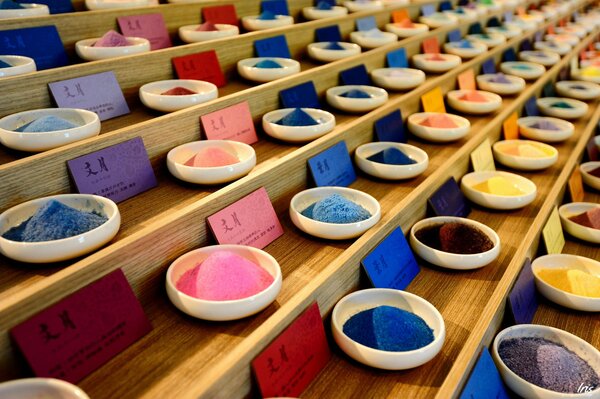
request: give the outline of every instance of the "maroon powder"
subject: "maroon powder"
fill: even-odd
[[[427,226],[419,230],[415,233],[416,238],[424,244],[434,249],[450,253],[461,254],[475,254],[488,251],[495,246],[488,236],[476,227],[465,223],[453,222],[440,224]]]

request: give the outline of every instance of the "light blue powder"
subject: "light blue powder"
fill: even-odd
[[[64,119],[50,115],[39,118],[19,127],[14,131],[21,132],[50,132],[54,131],[70,129],[78,127],[78,125]]]
[[[258,68],[269,69],[282,68],[282,66],[278,63],[272,60],[262,60],[255,64],[254,67]]]
[[[354,223],[368,219],[372,216],[366,209],[338,194],[334,194],[311,205],[301,212],[302,215],[321,222],[341,224]]]
[[[274,20],[276,19],[276,15],[273,12],[266,10],[262,12],[258,17],[259,20]]]

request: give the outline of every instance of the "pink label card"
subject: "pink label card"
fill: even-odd
[[[200,120],[208,140],[232,140],[248,144],[252,144],[258,141],[248,102],[244,102],[201,116]]]
[[[173,46],[167,29],[162,14],[157,13],[155,14],[148,14],[128,16],[119,17],[117,18],[120,29],[124,36],[141,37],[150,40],[151,50],[166,48]]]

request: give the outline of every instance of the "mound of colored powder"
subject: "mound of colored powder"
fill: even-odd
[[[472,188],[478,191],[490,194],[504,196],[520,196],[526,193],[515,186],[512,182],[505,178],[500,176],[495,176],[481,183],[472,186]]]
[[[3,237],[10,240],[22,242],[37,242],[57,240],[75,236],[94,229],[105,223],[108,219],[106,215],[78,210],[55,200],[50,200],[36,211],[34,215],[18,226],[12,228],[3,234]]]
[[[371,98],[370,94],[364,91],[355,89],[353,89],[338,95],[347,98],[356,98],[360,99]]]
[[[0,9],[22,9],[27,8],[22,5],[14,1],[10,0],[0,0]]]
[[[278,63],[272,60],[262,60],[255,64],[254,67],[257,68],[269,69],[282,68],[282,66]]]
[[[570,89],[577,90],[586,91],[587,89],[586,87],[578,84],[574,84],[569,86]]]
[[[324,48],[324,49],[333,50],[345,50],[345,48],[337,42],[328,42],[328,43]]]
[[[201,150],[184,163],[184,165],[194,167],[217,167],[229,165],[237,163],[240,161],[238,157],[218,147],[206,147]]]
[[[445,114],[432,114],[419,123],[419,124],[423,126],[435,128],[442,128],[446,129],[459,127],[454,121],[454,120]]]
[[[556,288],[576,295],[594,298],[600,298],[600,277],[590,274],[580,270],[572,269],[541,269],[535,273],[539,278],[548,284]]]
[[[471,42],[467,40],[463,39],[463,40],[458,41],[456,46],[459,48],[473,48],[473,46]]]
[[[434,53],[425,59],[428,61],[446,61],[446,59],[438,53]]]
[[[332,6],[329,2],[325,1],[319,1],[316,6],[316,9],[321,10],[332,10],[333,7]]]
[[[258,17],[259,20],[274,20],[276,19],[276,15],[273,12],[266,10],[262,12]]]
[[[176,288],[187,295],[204,300],[221,301],[236,300],[251,297],[263,291],[273,283],[274,279],[264,268],[230,251],[217,251],[208,256],[205,260],[183,274],[176,283]]]
[[[161,93],[161,95],[176,95],[174,96],[186,95],[199,94],[196,92],[183,87],[178,86]]]
[[[468,91],[468,92],[461,96],[459,99],[463,101],[472,102],[477,102],[479,103],[488,102],[488,99],[484,95],[477,91]]]
[[[394,147],[390,147],[385,149],[370,156],[367,159],[371,161],[384,164],[395,165],[408,165],[418,163],[400,150]]]
[[[563,101],[559,101],[551,104],[551,107],[566,109],[570,109],[575,108],[570,104],[568,103]]]
[[[367,31],[363,31],[362,34],[362,36],[370,38],[377,38],[382,36],[382,31],[376,28],[374,28]]]
[[[560,128],[554,124],[554,123],[547,120],[541,120],[538,122],[534,123],[528,126],[531,128],[543,130],[556,131],[560,130]]]
[[[396,25],[402,28],[414,28],[414,24],[410,19],[406,18],[404,19],[398,23],[393,24]]]
[[[493,248],[493,243],[488,236],[476,227],[465,223],[453,222],[447,222],[449,223],[437,224],[424,227],[415,232],[415,236],[419,241],[428,246],[437,250],[457,254],[476,254],[486,252]]]
[[[586,227],[596,229],[600,229],[600,207],[597,207],[585,212],[569,217],[569,220]]]
[[[543,147],[539,147],[535,145],[529,144],[522,144],[512,147],[510,147],[502,151],[508,154],[524,157],[533,158],[543,158],[551,156],[555,153]]]
[[[500,73],[496,74],[488,81],[490,82],[502,84],[510,84],[511,82],[504,74]]]
[[[360,312],[354,315],[343,324],[343,332],[354,341],[374,349],[396,352],[401,352],[419,349],[433,342],[434,338],[433,331],[422,318],[415,314],[405,310],[390,306],[380,306]]]
[[[130,45],[126,37],[120,34],[113,30],[111,30],[106,33],[97,41],[91,46],[96,47],[119,47],[126,46]]]
[[[79,126],[65,119],[50,115],[38,118],[26,124],[19,127],[14,131],[21,132],[48,132],[71,129]]]
[[[198,26],[199,27],[194,30],[198,31],[217,31],[219,30],[214,23],[210,21],[206,21]]]
[[[318,125],[319,123],[306,112],[300,108],[296,108],[292,111],[279,120],[274,122],[277,124],[287,126],[307,126]]]
[[[12,65],[8,63],[1,60],[0,61],[0,68],[5,68],[12,67]]]
[[[522,337],[503,340],[499,346],[498,352],[501,358],[508,368],[525,380],[533,384],[556,392],[569,393],[576,393],[581,385],[596,387],[600,385],[600,378],[597,372],[584,360],[564,346],[542,338]]]
[[[528,70],[532,69],[529,65],[523,64],[515,64],[511,66],[513,69],[522,70]]]
[[[372,214],[360,205],[353,202],[338,194],[333,194],[309,206],[301,212],[302,215],[315,220],[327,223],[345,224],[346,223],[355,223],[370,218]]]
[[[545,53],[540,51],[535,51],[530,53],[531,56],[542,58],[547,58],[549,57],[548,54]]]
[[[600,177],[600,167],[598,167],[594,169],[586,173],[593,175],[591,176]]]
[[[596,77],[600,76],[600,68],[593,66],[591,67],[587,67],[582,69],[580,73],[581,73],[582,76],[595,77]]]

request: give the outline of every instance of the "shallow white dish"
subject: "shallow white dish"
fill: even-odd
[[[377,0],[363,1],[344,1],[343,6],[347,8],[351,12],[369,11],[382,9],[384,5],[381,1]]]
[[[490,33],[500,34],[504,36],[508,39],[510,39],[518,36],[522,34],[523,30],[520,28],[516,26],[502,26],[500,27],[488,27],[484,28],[484,32],[489,34]]]
[[[40,152],[59,147],[74,142],[99,135],[101,127],[100,121],[98,115],[90,111],[80,109],[64,108],[48,108],[35,110],[25,111],[10,115],[0,119],[0,143],[5,146],[17,150],[31,152]],[[70,129],[60,130],[49,132],[34,132],[28,133],[22,132],[18,132],[14,130],[32,121],[45,116],[55,116],[69,121],[80,126]]]
[[[587,30],[579,26],[571,25],[572,26],[567,26],[563,27],[559,26],[554,28],[555,32],[558,34],[565,34],[574,35],[582,39],[587,35]]]
[[[313,6],[311,7],[303,7],[303,16],[308,20],[315,20],[327,18],[337,17],[341,17],[347,15],[348,9],[344,7],[338,6],[334,6],[328,10],[323,9],[323,10],[319,9]]]
[[[436,28],[449,25],[458,24],[458,18],[453,15],[441,12],[435,12],[427,16],[420,16],[419,19],[420,22],[427,25],[431,28]]]
[[[331,42],[319,42],[315,43],[312,43],[307,46],[308,54],[313,59],[324,62],[329,62],[353,56],[361,53],[361,48],[358,44],[345,42],[337,42],[344,50],[327,49]]]
[[[479,222],[466,218],[451,216],[441,216],[421,220],[414,224],[410,232],[410,243],[412,248],[417,255],[431,264],[445,268],[456,270],[470,270],[483,267],[494,261],[499,255],[501,246],[499,237],[495,231],[489,227]],[[474,254],[461,254],[446,252],[430,247],[418,240],[415,234],[421,229],[428,226],[443,224],[443,223],[453,222],[467,224],[475,227],[485,234],[492,242],[494,246],[489,250],[485,252]]]
[[[49,9],[47,5],[41,4],[29,3],[31,4],[19,4],[24,8],[16,9],[0,9],[0,19],[19,18],[23,18],[40,16],[49,15],[50,13]]]
[[[167,155],[167,166],[170,173],[177,178],[183,181],[196,184],[203,184],[207,185],[228,183],[246,175],[253,169],[256,164],[256,155],[254,150],[250,145],[236,141],[224,140],[201,140],[187,143],[176,147],[170,150]],[[239,162],[229,165],[213,167],[196,167],[184,165],[189,159],[203,149],[209,147],[217,147],[237,157]]]
[[[429,31],[429,27],[425,24],[417,23],[413,23],[413,27],[403,27],[399,24],[393,23],[389,23],[385,25],[385,29],[390,32],[396,34],[400,38],[406,38],[420,34],[425,33]]]
[[[493,112],[499,109],[502,105],[502,97],[496,94],[487,91],[471,90],[452,90],[447,93],[448,104],[453,108],[464,113],[479,115]],[[487,102],[477,102],[464,100],[460,98],[470,92],[474,92],[486,98]]]
[[[423,112],[412,114],[408,117],[407,122],[408,127],[411,133],[418,137],[431,142],[448,142],[457,140],[467,135],[470,129],[470,124],[469,120],[460,116],[452,114],[443,114],[452,119],[457,126],[453,128],[440,128],[424,126],[420,124],[423,121],[428,117],[437,113]]]
[[[241,245],[212,245],[187,252],[178,258],[169,266],[166,276],[166,291],[171,302],[181,311],[193,317],[205,320],[218,321],[236,320],[250,316],[259,312],[268,306],[275,300],[281,289],[282,283],[282,276],[279,264],[271,255],[264,251],[253,247]],[[260,266],[274,278],[273,282],[264,290],[250,297],[234,300],[228,300],[220,301],[199,299],[188,295],[176,289],[176,283],[186,271],[195,267],[198,263],[202,262],[211,254],[219,251],[227,251],[232,252]]]
[[[575,80],[579,80],[592,82],[600,84],[600,67],[594,66],[590,66],[582,69],[576,69],[571,71],[571,78]],[[588,71],[594,73],[587,73]]]
[[[308,114],[319,123],[318,125],[300,126],[287,126],[274,123],[295,110],[292,108],[287,108],[285,109],[280,109],[269,112],[263,115],[262,120],[262,124],[264,131],[270,136],[288,142],[305,142],[313,140],[326,134],[334,129],[336,123],[334,115],[324,110],[311,108],[302,108],[302,110]]]
[[[526,84],[524,79],[516,76],[508,75],[503,75],[510,83],[497,83],[492,81],[496,76],[498,74],[485,74],[476,76],[477,86],[478,84],[479,89],[487,91],[498,94],[507,95],[511,95],[519,93],[525,88]]]
[[[23,56],[7,55],[0,55],[0,60],[12,66],[10,67],[0,68],[0,78],[5,77],[20,75],[37,71],[35,61],[31,58]]]
[[[538,24],[534,21],[518,19],[514,19],[511,21],[505,22],[504,25],[510,28],[511,28],[515,27],[520,29],[525,32],[531,31],[536,29]]]
[[[571,46],[575,46],[579,43],[580,39],[575,35],[569,34],[549,34],[545,36],[545,40],[560,43],[565,43]]]
[[[541,113],[553,117],[564,119],[576,119],[585,115],[588,110],[588,105],[581,101],[573,99],[560,97],[543,97],[536,100],[537,105]],[[568,104],[573,108],[564,108],[554,107],[553,104],[558,103],[563,103],[563,102]]]
[[[100,38],[85,39],[76,42],[75,47],[77,55],[82,59],[90,61],[114,58],[129,55],[142,53],[150,51],[150,43],[147,39],[138,37],[126,37],[130,45],[126,46],[112,47],[94,47],[93,44],[97,42]]]
[[[28,201],[13,207],[0,214],[0,253],[7,257],[18,261],[30,263],[48,263],[61,261],[74,258],[91,252],[101,247],[112,239],[118,233],[121,218],[117,205],[111,200],[104,197],[88,194],[64,194],[40,198]],[[108,219],[104,224],[84,233],[67,238],[49,241],[33,242],[20,242],[7,239],[1,236],[12,228],[18,226],[35,214],[36,211],[50,200],[56,200],[68,206],[82,211],[103,213]]]
[[[596,229],[587,227],[570,220],[569,218],[596,208],[600,208],[600,204],[585,202],[575,202],[562,205],[559,209],[559,213],[563,228],[571,235],[582,240],[596,244],[600,244],[600,229]],[[600,311],[600,298],[598,299],[599,305],[598,311]]]
[[[494,47],[502,44],[506,42],[506,36],[498,33],[485,33],[483,34],[471,34],[466,36],[467,39],[475,42],[479,42],[484,44],[488,47]]]
[[[459,56],[452,54],[417,54],[412,57],[413,64],[416,68],[422,70],[426,72],[439,73],[446,72],[456,67],[462,63],[461,59]],[[431,59],[434,55],[444,59],[442,60],[433,60]]]
[[[384,104],[388,98],[387,92],[383,89],[374,86],[356,85],[346,85],[342,86],[338,86],[327,89],[326,94],[327,102],[332,106],[338,109],[348,112],[365,112],[370,111]],[[364,91],[372,96],[369,98],[351,98],[343,97],[340,95],[351,90],[357,90]]]
[[[597,83],[582,81],[568,81],[558,81],[555,83],[555,87],[557,94],[563,96],[572,98],[580,100],[593,100],[600,97],[600,87]],[[584,89],[579,89],[576,87],[583,87]]]
[[[534,50],[550,51],[558,54],[562,56],[570,52],[571,46],[565,43],[559,43],[548,41],[535,41],[534,44]]]
[[[350,33],[350,40],[355,43],[366,49],[371,49],[386,45],[398,41],[398,37],[395,33],[381,31],[377,32],[377,35],[373,35],[371,31],[355,31]]]
[[[238,61],[237,66],[238,73],[244,78],[252,81],[261,82],[268,82],[292,75],[300,72],[300,65],[298,61],[289,58],[267,57],[258,57],[256,58],[249,58]],[[268,60],[273,61],[281,65],[281,68],[259,68],[254,66],[259,62]]]
[[[479,15],[478,15],[477,11],[473,10],[463,7],[459,6],[454,9],[450,10],[445,10],[442,12],[451,15],[457,18],[460,23],[466,23],[475,22]]]
[[[495,160],[506,166],[514,169],[528,171],[545,169],[553,165],[558,160],[558,152],[554,147],[540,142],[527,140],[502,140],[493,144],[492,148]],[[529,157],[511,154],[504,151],[507,147],[523,144],[529,144],[547,153],[547,157]]]
[[[371,71],[371,77],[375,85],[376,85],[385,89],[396,90],[407,90],[415,88],[424,82],[426,78],[425,73],[421,70],[409,68],[379,68]]]
[[[392,142],[372,142],[357,147],[355,154],[355,161],[357,166],[364,172],[375,177],[388,180],[397,180],[414,178],[424,172],[428,166],[428,156],[426,152],[417,147],[407,144]],[[396,148],[415,161],[416,163],[408,165],[396,165],[380,163],[369,160],[367,158],[379,152],[392,147]]]
[[[381,214],[380,206],[377,200],[370,195],[361,191],[344,187],[325,186],[305,190],[298,193],[291,199],[289,209],[290,217],[294,225],[304,232],[315,237],[336,240],[341,240],[354,238],[359,236],[372,227],[380,220]],[[371,217],[365,220],[354,223],[341,223],[343,224],[321,222],[302,215],[301,212],[316,202],[334,194],[338,194],[355,203],[360,205],[370,213]]]
[[[179,36],[181,40],[187,43],[191,43],[200,42],[239,35],[239,29],[237,26],[228,24],[215,24],[216,31],[199,31],[195,30],[201,25],[196,24],[194,25],[189,25],[181,26],[178,30]]]
[[[517,62],[513,61],[508,62],[503,62],[499,65],[502,72],[508,75],[512,75],[520,77],[526,80],[531,80],[536,79],[542,76],[546,71],[544,66],[536,63],[520,61]]]
[[[88,395],[78,387],[72,384],[62,380],[50,378],[24,378],[0,383],[0,397],[7,399],[42,398],[58,399],[89,399]]]
[[[561,58],[557,53],[549,51],[543,50],[538,50],[534,51],[521,51],[518,55],[520,60],[539,64],[548,67],[552,66],[559,62]]]
[[[580,169],[583,181],[586,185],[600,191],[600,177],[597,177],[589,173],[599,167],[600,167],[600,161],[593,161],[591,162],[587,162],[580,165]]]
[[[144,105],[152,109],[164,112],[170,112],[179,110],[203,103],[209,101],[218,97],[218,89],[213,83],[197,80],[183,80],[173,79],[148,83],[140,87],[139,92],[140,99]],[[182,95],[160,95],[164,92],[176,87],[182,87],[196,92],[198,94]]]
[[[443,318],[439,311],[430,303],[418,296],[405,291],[380,288],[372,288],[354,292],[340,299],[333,309],[331,322],[333,338],[337,344],[348,356],[361,363],[375,368],[387,370],[403,370],[418,367],[433,359],[440,351],[445,340],[445,326]],[[401,352],[385,351],[368,347],[353,340],[343,332],[343,326],[351,317],[360,312],[384,305],[399,308],[413,313],[422,318],[433,331],[434,340],[429,344],[419,349]]]
[[[461,180],[461,189],[467,198],[477,204],[490,209],[507,210],[519,209],[528,205],[535,200],[537,192],[536,185],[529,179],[513,173],[498,171],[483,171],[481,172],[472,172],[463,176]],[[473,186],[486,181],[493,177],[502,177],[509,181],[509,182],[524,193],[520,195],[510,196],[491,194],[474,189]]]
[[[293,17],[286,15],[276,15],[275,19],[271,20],[265,20],[259,19],[258,14],[253,16],[246,16],[242,17],[241,21],[244,28],[249,31],[257,31],[276,28],[286,26],[293,25],[294,21]]]
[[[449,54],[453,54],[458,56],[464,59],[468,59],[473,58],[487,51],[487,45],[481,42],[471,42],[471,47],[461,47],[460,44],[462,42],[448,42],[443,45],[444,51]]]
[[[574,125],[570,122],[555,118],[549,117],[541,117],[534,116],[530,117],[523,117],[518,119],[517,122],[520,134],[527,138],[538,141],[554,143],[564,141],[573,135],[574,131]],[[543,121],[550,122],[558,128],[558,130],[550,130],[535,128],[530,126]]]

